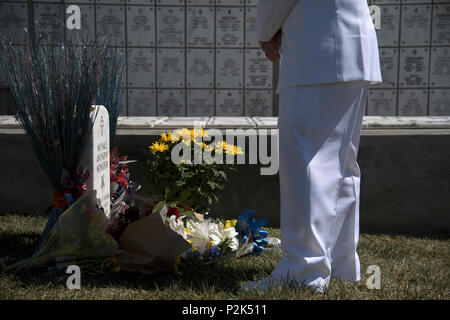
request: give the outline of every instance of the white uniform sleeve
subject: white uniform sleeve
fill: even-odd
[[[259,41],[269,41],[275,34],[279,30],[290,11],[292,7],[296,2],[296,0],[259,0],[255,30]]]

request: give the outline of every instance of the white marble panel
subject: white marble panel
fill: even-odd
[[[155,50],[150,48],[130,48],[127,50],[128,58],[128,87],[155,87]]]
[[[187,90],[187,116],[214,116],[214,90]]]
[[[216,88],[243,88],[243,76],[244,78],[243,69],[243,63],[244,55],[242,49],[217,49],[216,52]]]
[[[450,45],[450,3],[444,4],[434,5],[433,12],[432,41],[432,45]]]
[[[232,7],[228,8],[224,7],[217,7],[216,10],[216,46],[221,47],[244,47],[243,37],[244,39],[244,8],[236,7]]]
[[[160,7],[156,7],[157,13],[157,42],[158,46],[163,47],[184,47],[185,43],[185,7]]]
[[[56,43],[64,39],[65,26],[64,21],[64,14],[63,16],[64,5],[60,4],[44,3],[34,4],[35,30],[36,41],[41,41],[48,44],[54,42]]]
[[[376,30],[378,42],[379,46],[394,46],[398,45],[399,41],[400,29],[400,6],[382,5],[384,6],[380,6],[381,12],[381,28]]]
[[[125,6],[100,5],[96,5],[96,15],[97,33],[97,37],[102,36],[111,36],[111,44],[117,46],[125,46]]]
[[[243,90],[216,90],[216,116],[233,117],[238,117],[243,116],[244,112],[243,97]]]
[[[429,104],[430,112],[430,116],[450,116],[450,89],[431,89],[430,92],[430,106]]]
[[[6,3],[2,2],[0,5],[0,34],[4,35],[9,39],[13,41],[13,44],[24,44],[27,38],[24,30],[27,26],[28,22],[28,18],[27,16],[28,12],[26,3]]]
[[[267,59],[263,51],[259,49],[245,49],[245,88],[272,88],[273,70],[273,63]]]
[[[210,7],[187,7],[186,21],[187,46],[200,47],[214,47],[214,8]]]
[[[129,116],[156,116],[156,93],[154,89],[128,89],[128,99],[129,103],[128,112]]]
[[[157,87],[176,88],[180,88],[184,87],[185,83],[185,49],[165,48],[167,49],[158,49],[157,54]]]
[[[269,117],[273,116],[273,92],[270,90],[245,90],[245,116]]]
[[[428,95],[428,90],[422,89],[406,89],[404,90],[399,90],[398,107],[399,112],[398,113],[399,116],[423,116],[427,115]]]
[[[212,88],[214,84],[214,49],[187,49],[187,68],[186,72],[187,80],[187,87],[192,88]]]
[[[434,47],[431,51],[430,79],[430,87],[450,87],[450,47]]]
[[[173,89],[175,90],[158,90],[158,116],[164,116],[185,117],[185,90]]]
[[[367,112],[368,116],[396,116],[397,94],[397,90],[370,90],[368,95]]]
[[[402,48],[400,51],[400,64],[399,87],[423,87],[428,86],[429,55],[430,53],[428,48]]]
[[[431,5],[402,5],[401,38],[401,45],[416,46],[424,46],[430,44],[431,18]]]
[[[155,20],[154,7],[150,6],[127,6],[127,42],[128,46],[155,46]]]

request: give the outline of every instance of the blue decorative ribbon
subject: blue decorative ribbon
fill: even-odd
[[[268,224],[268,219],[265,218],[260,220],[256,220],[253,216],[257,210],[245,209],[237,219],[238,221],[235,228],[240,235],[243,242],[250,238],[253,242],[253,254],[259,255],[263,252],[264,248],[269,242],[265,239],[269,233],[261,228]]]

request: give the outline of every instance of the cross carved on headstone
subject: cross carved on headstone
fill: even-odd
[[[103,116],[101,116],[100,124],[101,130],[101,136],[103,136],[104,132],[104,123]]]

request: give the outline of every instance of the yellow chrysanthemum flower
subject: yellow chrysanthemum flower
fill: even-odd
[[[190,130],[191,140],[195,141],[194,140],[199,137],[209,137],[205,130],[203,128],[201,129],[194,129]]]
[[[234,228],[237,222],[237,219],[233,219],[231,220],[226,220],[226,222],[224,228],[224,229],[233,228]]]
[[[214,145],[216,148],[216,152],[220,150],[221,151],[226,151],[227,149],[227,145],[226,141],[219,141],[214,144]]]
[[[191,135],[190,130],[186,129],[188,128],[184,128],[182,129],[178,129],[172,132],[172,142],[176,142],[179,140],[184,138],[185,137],[190,137]]]
[[[172,142],[172,134],[170,131],[168,134],[164,133],[161,134],[161,138],[160,140],[164,142]]]
[[[242,155],[243,153],[242,148],[238,146],[234,145],[232,149],[233,156],[234,155]]]
[[[164,143],[155,142],[148,148],[154,153],[159,152],[163,152],[169,149],[169,147],[168,145]]]

